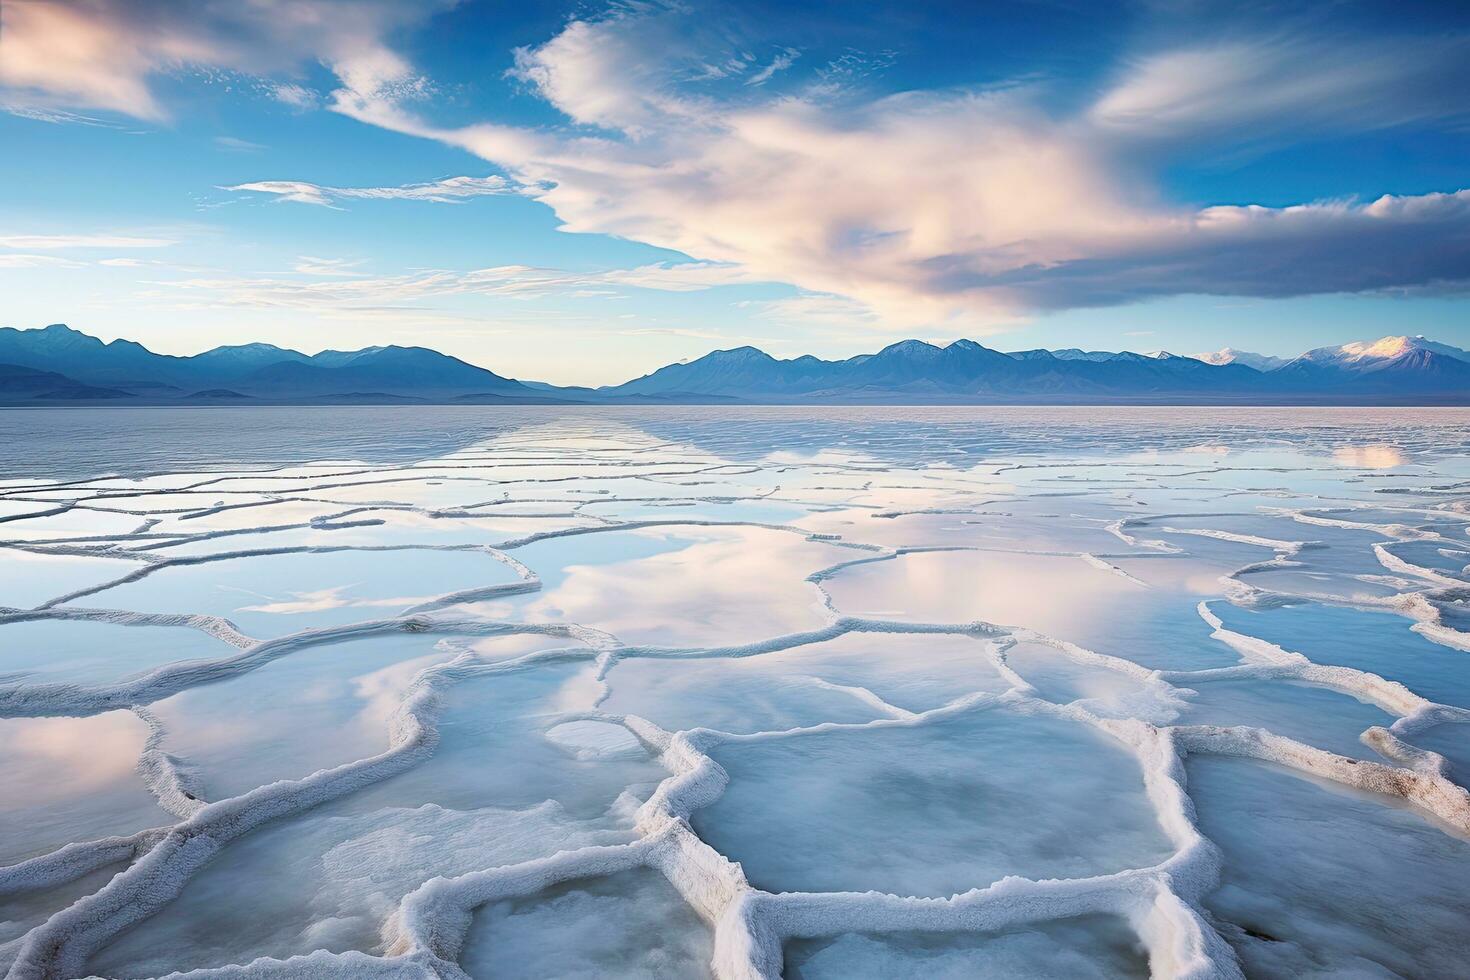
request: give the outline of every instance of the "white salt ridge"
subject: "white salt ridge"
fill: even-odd
[[[1259,536],[1212,529],[1180,528],[1163,525],[1158,526],[1158,530],[1168,533],[1194,535],[1266,548],[1288,555],[1297,553],[1310,543],[1302,541],[1284,541]]]
[[[1310,509],[1298,510],[1287,508],[1280,508],[1273,511],[1290,517],[1301,523],[1317,526],[1358,530],[1373,531],[1394,539],[1413,540],[1437,540],[1441,537],[1436,532],[1426,531],[1408,524],[1367,522],[1322,516]]]
[[[1078,556],[1089,564],[1099,569],[1119,576],[1141,587],[1148,588],[1146,583],[1115,565],[1092,553],[1082,553]]]

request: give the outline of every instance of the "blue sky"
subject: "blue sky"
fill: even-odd
[[[538,3],[357,0],[5,0],[0,26],[0,324],[28,327],[57,322],[175,354],[257,339],[309,351],[389,343],[429,345],[514,376],[568,383],[610,383],[717,348],[753,343],[779,355],[845,356],[913,336],[942,342],[966,336],[1003,349],[1064,346],[1193,352],[1228,346],[1274,353],[1408,332],[1470,347],[1470,14],[1452,4],[1093,3]]]

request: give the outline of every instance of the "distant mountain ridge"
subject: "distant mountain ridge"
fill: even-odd
[[[808,356],[782,361],[752,347],[717,352],[684,364],[671,365],[614,388],[599,390],[609,394],[720,394],[749,400],[890,401],[906,397],[923,401],[1012,400],[1082,400],[1252,389],[1259,373],[1243,368],[1215,368],[1187,358],[1154,358],[1129,352],[1105,355],[1033,350],[1010,355],[964,339],[941,347],[912,339],[891,345],[875,353],[832,362]]]
[[[130,340],[103,341],[60,324],[32,330],[0,328],[0,403],[9,404],[455,404],[782,403],[961,404],[1470,404],[1470,352],[1425,338],[1401,336],[1316,349],[1288,359],[1230,349],[1200,355],[1039,349],[1007,353],[964,339],[940,346],[917,340],[898,341],[875,353],[831,361],[808,355],[783,360],[751,346],[713,352],[619,384],[594,389],[515,380],[428,348],[389,346],[308,354],[261,343],[221,347],[186,357],[157,354]]]
[[[751,347],[715,352],[686,363],[671,365],[622,385],[598,390],[605,395],[720,395],[748,401],[1093,403],[1098,402],[1183,403],[1320,403],[1470,404],[1470,352],[1418,338],[1400,338],[1316,350],[1289,361],[1236,351],[1213,360],[1169,354],[1035,349],[1006,354],[963,339],[942,347],[914,340],[893,344],[874,354],[829,362],[808,355],[783,361]]]
[[[80,385],[122,390],[132,398],[179,398],[204,393],[224,393],[278,400],[329,399],[335,395],[359,400],[366,394],[449,401],[462,396],[496,396],[509,400],[547,401],[552,397],[497,374],[427,348],[390,346],[351,351],[325,351],[313,356],[263,343],[221,347],[188,357],[157,354],[126,339],[106,342],[59,324],[35,330],[0,329],[0,364],[58,373]]]

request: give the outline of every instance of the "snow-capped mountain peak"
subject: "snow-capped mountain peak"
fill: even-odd
[[[1418,351],[1424,351],[1470,363],[1470,351],[1426,339],[1423,335],[1408,336],[1386,336],[1375,341],[1359,341],[1341,345],[1318,348],[1304,353],[1298,359],[1316,364],[1349,368],[1371,368],[1385,362],[1404,357]]]

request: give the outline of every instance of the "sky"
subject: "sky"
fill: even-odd
[[[1227,346],[1277,355],[1405,332],[1470,347],[1470,9],[1461,4],[1034,0],[1011,3],[657,0],[511,3],[495,0],[0,0],[0,326],[36,327],[55,322],[177,355],[256,340],[310,352],[384,344],[427,345],[513,377],[573,384],[611,384],[711,350],[752,344],[779,356],[851,356],[912,336],[940,343],[964,337],[1004,350],[1068,347],[1197,353]]]

